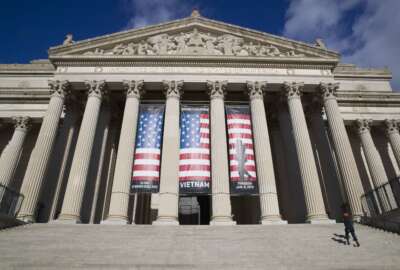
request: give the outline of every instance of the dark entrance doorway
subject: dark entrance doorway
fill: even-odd
[[[260,224],[260,209],[259,196],[241,195],[243,196],[231,196],[232,213],[234,218],[238,225],[243,224]]]
[[[179,201],[179,223],[182,225],[208,225],[210,221],[211,200],[209,195],[201,195],[199,196],[180,196]]]

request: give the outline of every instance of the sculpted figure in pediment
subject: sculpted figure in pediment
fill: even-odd
[[[296,54],[295,51],[291,50],[287,52],[286,55],[286,56],[293,57],[303,57],[306,55],[302,54]]]
[[[89,51],[84,53],[84,55],[103,55],[105,54],[104,49],[97,48],[93,51]]]
[[[153,51],[155,54],[164,55],[168,53],[168,46],[170,43],[169,36],[166,34],[162,34],[152,37],[151,36],[148,40],[148,42],[152,45]]]
[[[260,50],[260,55],[265,56],[270,56],[274,57],[276,56],[280,56],[281,54],[278,48],[273,45],[270,45],[266,46],[262,46]]]
[[[248,43],[250,44],[245,44],[243,45],[244,49],[248,52],[248,55],[253,56],[257,56],[259,55],[259,51],[261,46],[258,44],[259,45],[254,45],[253,42]]]
[[[126,47],[125,45],[121,43],[121,44],[116,45],[113,49],[112,51],[114,55],[123,55]]]
[[[153,36],[138,42],[132,42],[128,44],[118,44],[113,49],[105,51],[104,49],[97,48],[93,51],[86,52],[85,55],[215,55],[238,56],[257,56],[280,57],[303,57],[305,54],[296,54],[293,50],[281,52],[277,47],[271,44],[260,45],[260,43],[256,44],[252,42],[246,42],[243,38],[227,34],[219,36],[215,36],[208,32],[203,33],[194,28],[192,32],[186,33],[182,32],[174,35],[164,34]]]
[[[233,55],[233,51],[232,46],[233,48],[233,41],[232,36],[228,35],[224,35],[217,38],[217,48],[222,50],[223,54],[226,55]]]
[[[195,28],[190,36],[189,41],[188,39],[187,46],[190,47],[204,47],[204,42],[202,38],[198,32],[199,31]]]
[[[148,54],[148,51],[151,50],[150,45],[144,40],[143,40],[137,44],[137,54],[140,55],[144,55]]]
[[[232,50],[234,55],[241,56],[248,56],[249,54],[248,50],[243,46],[244,44],[244,43],[243,39],[235,38],[231,40],[233,41],[233,43]]]
[[[182,53],[184,52],[186,47],[186,43],[188,39],[188,37],[185,33],[181,32],[181,33],[173,38],[176,43],[176,53]]]
[[[205,49],[206,49],[205,53],[211,55],[223,55],[223,53],[219,47],[218,49],[216,45],[217,43],[217,38],[213,36],[212,37],[210,33],[205,34],[203,37],[205,41]]]

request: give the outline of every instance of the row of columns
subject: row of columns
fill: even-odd
[[[89,94],[85,108],[60,215],[57,221],[79,223],[81,207],[101,103],[106,93],[106,81],[89,81],[85,83]],[[160,181],[160,204],[157,221],[153,224],[178,224],[178,207],[179,191],[178,187],[179,159],[179,118],[180,98],[183,93],[183,81],[163,81],[166,98],[166,106]],[[210,98],[210,111],[212,179],[212,203],[213,207],[211,224],[219,225],[234,224],[232,220],[229,187],[229,173],[226,134],[224,99],[227,87],[227,81],[207,81],[207,87]],[[70,90],[70,84],[66,81],[51,81],[50,86],[53,91],[36,143],[31,155],[20,192],[26,196],[18,217],[32,223],[35,217],[35,210],[43,180],[54,143],[61,114],[66,97]],[[307,209],[307,221],[311,223],[332,222],[328,219],[325,209],[315,161],[301,100],[303,83],[284,83],[283,92],[287,102],[297,154]],[[127,223],[129,194],[139,105],[143,89],[143,81],[123,81],[126,99],[110,203],[109,217],[103,223]],[[266,224],[284,223],[280,217],[268,128],[263,97],[266,87],[266,82],[246,82],[250,101],[259,189],[260,191],[261,223]],[[344,123],[340,113],[336,98],[337,84],[320,83],[319,87],[347,198],[354,216],[358,217],[362,215],[360,199],[362,192],[361,182]],[[373,143],[369,130],[369,120],[356,120],[359,130],[360,138],[375,185],[380,185],[388,180],[384,170],[382,161]],[[15,171],[27,128],[16,128],[12,139],[0,157],[0,167],[7,171]],[[397,160],[400,166],[400,136],[397,124],[394,120],[386,120],[387,133]],[[8,184],[13,174],[1,173],[1,183]]]

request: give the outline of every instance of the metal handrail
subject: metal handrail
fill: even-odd
[[[362,224],[370,226],[388,231],[400,234],[400,222],[393,220],[389,220],[384,217],[373,217],[375,218],[369,217],[362,217],[361,221],[361,225]]]
[[[368,192],[361,196],[361,200],[364,213],[365,216],[370,217],[376,217],[390,212],[399,208],[400,204],[400,177],[396,177],[388,182]]]
[[[16,191],[10,188],[5,186],[2,184],[0,184],[0,214],[3,214],[12,217],[16,217],[18,214],[20,210],[22,203],[24,199],[24,195],[23,195]]]
[[[393,232],[400,233],[400,223],[391,217],[393,215],[398,215],[399,208],[400,204],[400,177],[396,177],[388,182],[368,192],[361,196],[362,210],[363,208],[364,215],[361,220],[361,223]]]

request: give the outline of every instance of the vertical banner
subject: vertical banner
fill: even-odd
[[[179,189],[181,194],[210,193],[210,154],[209,131],[209,111],[207,106],[183,106],[181,111],[180,126],[181,133],[180,134],[180,151],[179,174]]]
[[[253,145],[252,129],[250,111],[248,106],[235,106],[226,106],[227,119],[228,133],[230,173],[230,190],[231,194],[258,194],[258,188],[256,174],[255,159]]]
[[[163,131],[164,105],[141,105],[140,107],[139,120],[136,139],[136,143],[133,168],[132,184],[131,187],[133,192],[158,192],[159,188],[160,174],[160,163],[161,147]]]

